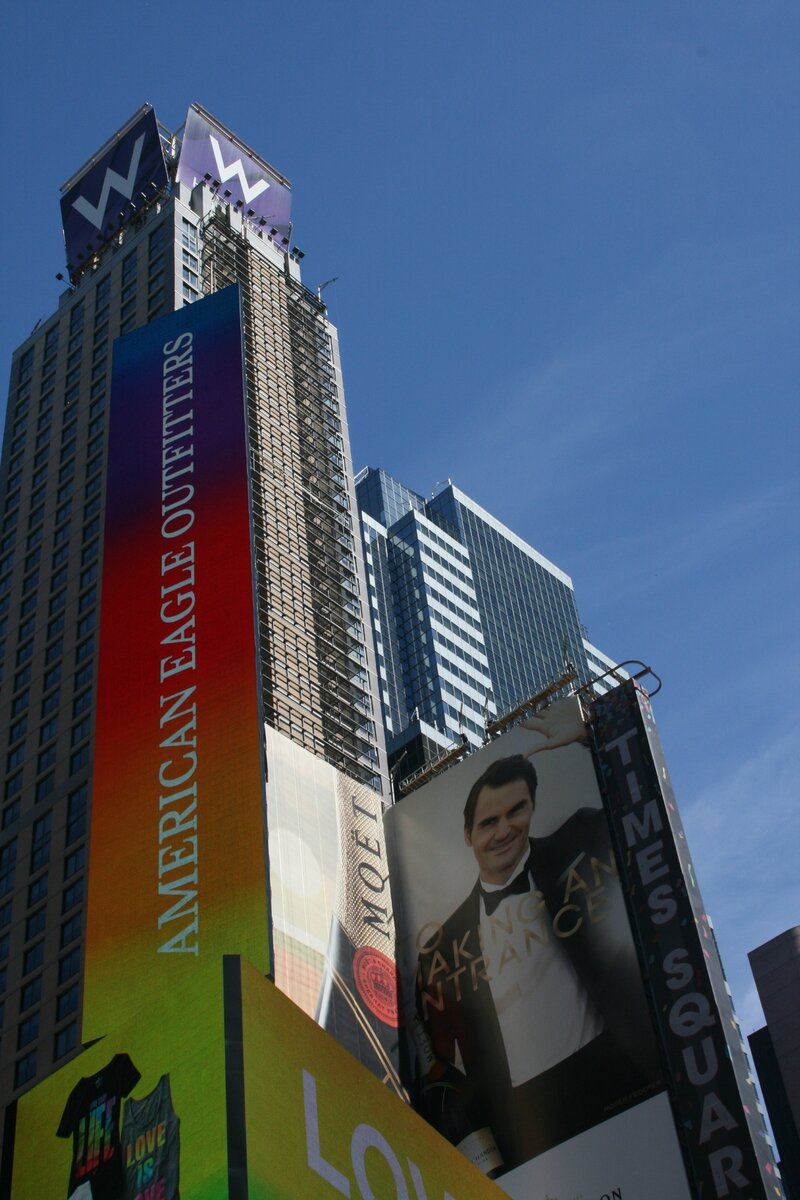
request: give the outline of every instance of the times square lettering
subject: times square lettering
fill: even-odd
[[[322,1155],[316,1079],[310,1072],[303,1069],[302,1073],[307,1167],[319,1178],[325,1181],[333,1191],[345,1197],[358,1196],[365,1200],[377,1200],[368,1173],[367,1163],[377,1154],[391,1173],[394,1191],[392,1200],[422,1200],[434,1200],[433,1193],[429,1196],[419,1166],[406,1156],[404,1168],[398,1155],[384,1134],[372,1125],[364,1123],[357,1125],[350,1136],[349,1157],[357,1192],[353,1189],[349,1175],[343,1172],[349,1167],[345,1160],[346,1152],[337,1154],[338,1166]],[[329,1129],[334,1124],[338,1128],[342,1113],[336,1112],[326,1123]],[[455,1200],[446,1190],[441,1200]],[[409,1188],[408,1178],[412,1182],[413,1194]],[[367,1159],[367,1150],[372,1150],[373,1154]],[[388,1198],[388,1194],[381,1190],[381,1195]],[[326,1142],[332,1141],[329,1132]],[[330,1195],[329,1189],[325,1187],[325,1194]]]
[[[718,1137],[738,1128],[737,1121],[713,1089],[720,1065],[714,1036],[706,1032],[718,1024],[708,997],[699,990],[686,990],[697,978],[686,946],[673,946],[664,956],[661,964],[663,981],[670,991],[677,994],[669,1009],[668,1020],[670,1031],[682,1043],[681,1056],[688,1080],[702,1097],[702,1113],[697,1138],[699,1147],[705,1147],[716,1196],[719,1200],[747,1188],[750,1182],[742,1172],[743,1156],[736,1144],[719,1145]],[[626,847],[630,849],[652,924],[665,927],[680,917],[676,895],[680,882],[664,855],[663,818],[657,798],[645,799],[650,785],[638,757],[630,752],[639,740],[639,730],[635,727],[604,745],[618,786],[633,808],[621,817]]]
[[[185,332],[163,346],[161,493],[161,536],[170,547],[161,556],[160,620],[163,628],[160,684],[177,678],[180,688],[160,697],[161,749],[166,753],[159,767],[158,892],[170,904],[158,914],[159,932],[179,921],[179,928],[158,947],[158,953],[199,953],[198,854],[197,815],[197,724],[196,685],[190,682],[196,668],[195,581],[195,542],[182,540],[194,524],[194,484],[185,478],[194,472],[194,436],[192,401],[193,360],[193,334]]]
[[[562,942],[575,935],[585,924],[596,925],[607,918],[605,880],[617,876],[616,862],[580,853],[562,876],[563,889],[558,896],[559,906],[552,913],[548,908],[543,894],[537,890],[521,895],[503,913],[499,911],[489,916],[485,927],[493,943],[493,958],[496,962],[494,978],[499,980],[505,968],[524,957],[535,955],[538,949],[549,944],[553,936]],[[442,924],[428,923],[417,932],[416,945],[419,960],[417,981],[423,1004],[423,1018],[427,1017],[430,1007],[443,1012],[445,1002],[444,987],[448,985],[456,1002],[460,1002],[464,989],[474,991],[489,980],[484,953],[484,925],[467,930],[459,940],[451,938],[449,944],[444,944]]]

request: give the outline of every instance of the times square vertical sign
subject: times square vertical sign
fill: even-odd
[[[673,1111],[689,1176],[702,1200],[776,1198],[784,1196],[757,1108],[757,1099],[708,915],[704,909],[647,694],[631,680],[592,703],[592,719],[595,765],[617,846],[617,858],[628,901],[631,922],[643,959],[644,974],[669,1078]]]

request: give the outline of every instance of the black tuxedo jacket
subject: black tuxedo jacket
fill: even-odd
[[[577,811],[549,837],[531,839],[529,866],[535,891],[532,903],[543,902],[549,915],[550,932],[574,965],[577,975],[621,1053],[657,1078],[659,1072],[658,1057],[624,900],[616,871],[607,822],[602,810],[585,808]],[[478,881],[472,891],[420,953],[417,976],[417,1005],[437,1057],[456,1064],[456,1047],[472,1091],[479,1093],[490,1106],[492,1096],[506,1097],[511,1087],[509,1065],[489,983],[481,958],[479,935],[481,914],[480,885]]]

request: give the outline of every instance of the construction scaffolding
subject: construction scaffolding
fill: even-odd
[[[330,332],[321,301],[251,246],[246,232],[232,228],[225,208],[212,211],[202,228],[203,291],[212,292],[237,281],[242,285],[244,343],[259,648],[265,721],[358,780],[380,788],[379,767],[350,497],[349,470],[342,434],[343,404]]]

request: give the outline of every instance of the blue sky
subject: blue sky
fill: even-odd
[[[176,130],[193,99],[207,107],[294,181],[295,230],[308,287],[338,275],[325,295],[340,333],[355,465],[381,465],[423,493],[447,476],[571,574],[589,636],[612,657],[646,659],[665,680],[655,708],[703,894],[713,920],[745,1033],[761,1021],[745,953],[800,920],[798,804],[798,420],[800,9],[794,1],[514,0],[510,2],[298,0],[241,7],[141,1],[135,6],[47,1],[7,12],[1,66],[7,220],[0,231],[5,277],[1,329],[3,359],[57,303],[63,264],[58,188],[143,101],[151,101],[163,125]]]

